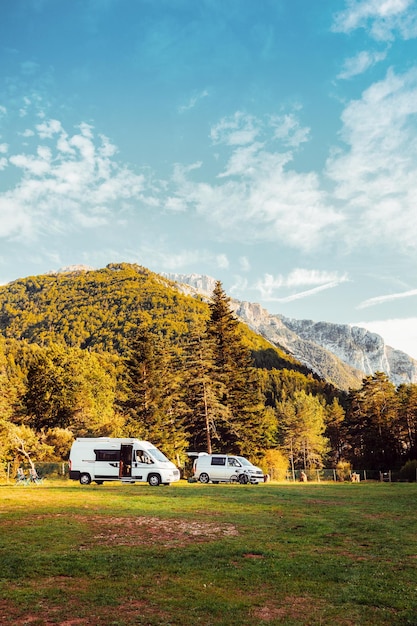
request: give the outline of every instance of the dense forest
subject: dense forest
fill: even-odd
[[[335,467],[346,463],[357,469],[396,469],[417,458],[417,385],[394,386],[381,372],[364,378],[361,388],[344,393],[308,372],[300,363],[253,332],[234,318],[221,283],[217,283],[211,301],[182,294],[175,284],[141,266],[115,263],[101,270],[51,274],[21,279],[0,288],[0,471],[11,461],[16,467],[29,455],[34,462],[67,459],[72,440],[78,436],[133,436],[152,441],[181,466],[188,450],[237,452],[267,468],[273,465],[287,468],[291,462],[297,468]]]

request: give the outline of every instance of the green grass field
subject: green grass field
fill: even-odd
[[[168,487],[153,488],[146,485],[125,485],[81,486],[76,483],[50,480],[39,486],[0,485],[0,624],[81,626],[86,625],[247,625],[270,624],[305,625],[417,625],[417,538],[416,525],[417,485],[396,483],[322,484],[202,485],[182,482]]]

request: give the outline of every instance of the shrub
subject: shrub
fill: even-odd
[[[417,460],[408,460],[405,464],[400,470],[400,479],[405,480],[412,482],[416,481],[417,473]]]
[[[272,479],[277,480],[285,480],[288,467],[288,459],[283,452],[277,449],[268,449],[265,453],[259,464],[264,473],[269,475]]]
[[[350,480],[351,472],[352,468],[350,463],[346,461],[339,461],[336,466],[336,471],[337,479],[342,482],[346,480]]]

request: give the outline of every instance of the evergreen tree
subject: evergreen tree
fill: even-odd
[[[244,342],[238,322],[231,311],[230,300],[224,292],[220,281],[217,281],[210,304],[210,316],[207,322],[206,333],[213,364],[213,379],[217,382],[220,403],[226,410],[216,416],[214,423],[216,431],[225,448],[231,451],[256,457],[270,444],[272,427],[270,416],[263,403],[260,388],[260,382],[252,362],[250,350]]]
[[[350,447],[350,460],[364,469],[375,469],[382,470],[395,467],[400,461],[402,444],[398,434],[398,400],[395,387],[389,380],[386,374],[381,372],[377,372],[372,376],[368,376],[363,380],[362,387],[358,390],[351,392],[349,407],[346,418],[348,434],[347,440]]]
[[[202,451],[212,453],[213,445],[221,448],[222,444],[216,428],[216,423],[219,417],[222,421],[227,419],[228,409],[221,403],[223,385],[214,377],[214,366],[210,342],[199,326],[191,328],[187,341],[183,341],[183,358],[184,386],[184,399],[188,409],[186,424],[193,450]]]
[[[181,374],[175,363],[175,355],[171,352],[168,343],[145,327],[141,327],[132,341],[130,355],[126,362],[127,370],[127,397],[124,403],[125,410],[129,418],[130,428],[130,435],[144,439],[148,439],[163,450],[169,457],[176,459],[183,456],[188,443],[184,427],[184,417],[185,409],[182,398]]]
[[[326,405],[325,410],[325,418],[326,428],[325,433],[329,440],[330,444],[330,451],[329,458],[333,467],[335,467],[339,461],[343,460],[346,453],[345,413],[337,398],[334,398],[331,404]]]
[[[417,384],[403,384],[397,389],[398,405],[398,420],[399,432],[401,436],[401,441],[403,446],[404,454],[408,459],[417,459]]]
[[[325,427],[325,409],[319,399],[302,391],[294,392],[293,398],[282,402],[279,406],[278,439],[280,446],[286,450],[288,455],[295,467],[306,469],[322,467],[324,458],[328,450],[328,441],[324,435]]]

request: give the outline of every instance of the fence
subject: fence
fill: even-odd
[[[34,465],[39,476],[43,478],[68,478],[69,468],[68,462],[35,462]],[[13,463],[8,462],[4,469],[4,476],[7,482],[13,482],[15,478],[17,468],[16,468]],[[25,474],[28,474],[30,469],[31,469],[29,464],[22,463],[20,466],[23,470]]]
[[[338,469],[325,469],[321,469],[292,470],[287,470],[285,478],[286,482],[360,482],[365,481],[396,482],[406,480],[401,476],[399,471],[391,471],[381,472],[377,470],[353,470],[347,474]],[[69,471],[69,466],[68,462],[60,461],[62,462],[37,462],[34,464],[37,472],[42,478],[60,479],[68,477]],[[0,465],[0,479],[5,478],[7,482],[14,482],[17,468],[13,464],[9,462],[3,469]],[[282,473],[274,472],[274,468],[270,468],[268,475],[269,479],[282,481]],[[28,474],[30,466],[23,463],[21,466],[25,473]],[[417,481],[417,472],[414,480]],[[306,475],[304,481],[302,474]]]
[[[377,470],[353,470],[347,474],[345,472],[335,469],[309,469],[304,470],[288,470],[286,474],[286,481],[291,482],[357,482],[368,481],[391,482],[398,482],[403,479],[400,475],[400,471],[393,471],[389,470],[384,472]],[[274,480],[274,473],[272,469],[270,476],[271,480]]]

